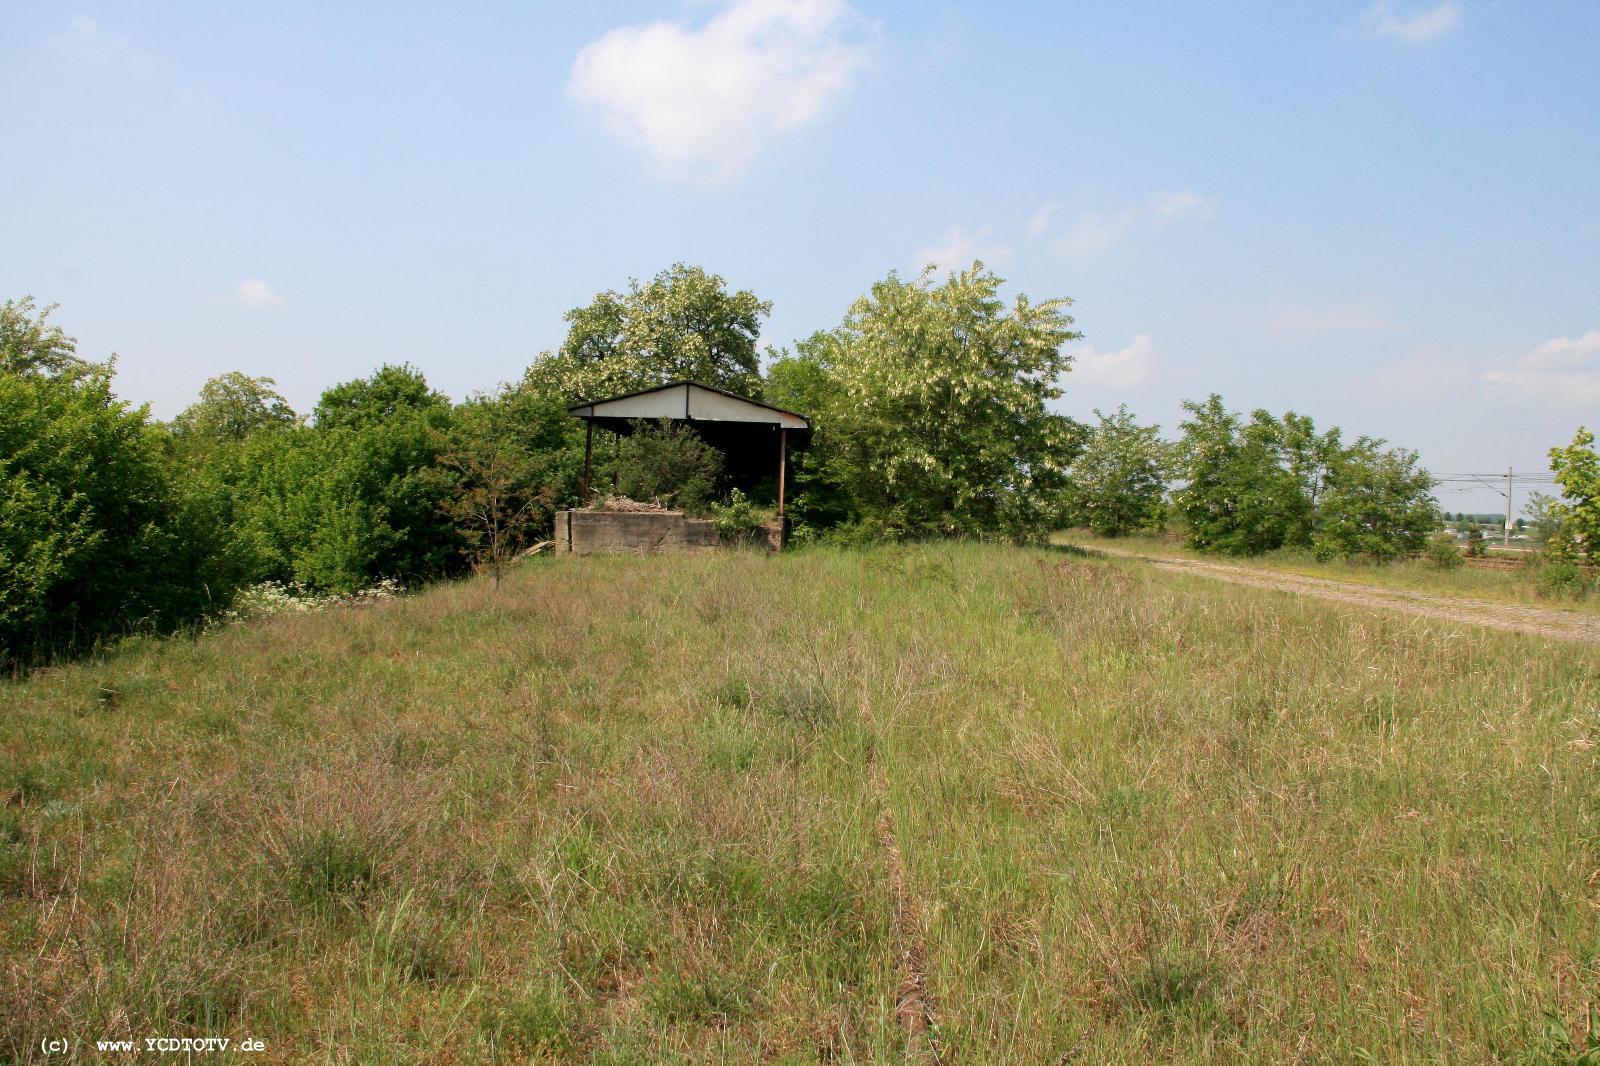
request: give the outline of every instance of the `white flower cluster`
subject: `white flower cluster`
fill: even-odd
[[[347,594],[319,593],[296,582],[285,583],[274,581],[262,582],[239,591],[229,609],[215,619],[213,625],[224,626],[284,614],[312,613],[336,607],[362,607],[396,598],[405,590],[396,580],[385,578],[370,587]]]

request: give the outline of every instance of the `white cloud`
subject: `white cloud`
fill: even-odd
[[[70,19],[66,30],[48,37],[44,45],[50,53],[64,61],[86,64],[112,65],[141,70],[149,64],[148,56],[122,35],[106,31],[94,18],[79,14]]]
[[[1393,37],[1412,44],[1423,43],[1445,35],[1456,28],[1460,20],[1460,10],[1455,0],[1444,0],[1435,6],[1417,11],[1408,16],[1395,14],[1393,0],[1380,0],[1366,12],[1364,23],[1368,32],[1381,36]]]
[[[1102,353],[1087,345],[1073,352],[1074,360],[1070,381],[1109,388],[1126,389],[1135,387],[1148,380],[1152,372],[1153,340],[1150,335],[1141,333],[1134,336],[1128,345],[1120,349]]]
[[[1212,206],[1206,198],[1189,190],[1156,191],[1138,203],[1113,212],[1084,211],[1075,216],[1055,243],[1056,249],[1063,254],[1074,257],[1087,257],[1113,248],[1135,231],[1158,228],[1187,218],[1208,215]],[[1049,230],[1050,216],[1042,208],[1029,223],[1029,236],[1040,236]]]
[[[252,278],[241,282],[237,288],[237,296],[240,303],[245,307],[258,308],[280,306],[285,302],[282,297],[272,291],[265,281]]]
[[[1155,217],[1167,221],[1179,220],[1204,210],[1207,205],[1203,198],[1189,190],[1179,191],[1158,191],[1149,197],[1147,208]]]
[[[1276,317],[1276,324],[1286,329],[1319,332],[1378,332],[1394,328],[1390,316],[1384,308],[1369,300],[1334,304],[1292,306],[1283,308]]]
[[[662,177],[722,185],[742,177],[769,140],[819,119],[847,93],[868,61],[868,48],[853,39],[864,24],[844,0],[732,0],[698,29],[665,20],[618,28],[587,44],[576,57],[567,87],[569,97],[594,112],[610,133],[644,150]]]
[[[1510,394],[1554,405],[1579,407],[1600,405],[1600,328],[1576,338],[1562,336],[1545,342],[1506,368],[1487,371],[1482,377],[1493,391]]]
[[[940,243],[920,250],[916,255],[915,264],[918,270],[929,265],[945,270],[959,271],[968,269],[976,259],[989,264],[997,264],[1009,257],[1010,250],[1007,246],[991,241],[992,227],[987,225],[972,231],[958,225],[949,227]]]
[[[1026,230],[1028,237],[1032,238],[1040,236],[1050,228],[1054,217],[1063,205],[1057,202],[1051,202],[1042,206],[1030,217]]]
[[[1072,221],[1066,232],[1057,243],[1058,250],[1070,256],[1083,257],[1107,250],[1117,244],[1131,230],[1139,215],[1138,208],[1129,208],[1113,214],[1108,214],[1092,211],[1080,212]]]

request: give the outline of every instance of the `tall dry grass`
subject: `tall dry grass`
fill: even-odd
[[[1596,986],[1600,663],[1589,649],[1375,614],[1049,552],[936,545],[783,555],[540,560],[512,574],[496,596],[485,582],[460,583],[373,608],[274,618],[185,641],[142,644],[0,689],[0,1057],[33,1062],[41,1037],[103,1038],[184,1035],[259,1036],[269,1047],[253,1061],[902,1061],[936,1052],[947,1062],[1556,1059],[1581,1047]],[[911,959],[936,1031],[911,1033],[901,1006]]]

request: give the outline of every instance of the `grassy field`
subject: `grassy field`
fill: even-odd
[[[40,1039],[70,1037],[86,1062],[96,1039],[188,1035],[262,1039],[252,1062],[663,1062],[1568,1061],[1583,1045],[1600,975],[1600,650],[1355,610],[1055,552],[961,545],[664,558],[539,559],[520,567],[496,595],[485,582],[460,583],[375,607],[270,619],[187,640],[143,644],[0,689],[0,1059],[41,1060]]]
[[[1199,554],[1170,539],[1151,536],[1104,538],[1080,529],[1058,533],[1054,540],[1064,546],[1107,547],[1149,555],[1216,561],[1389,588],[1565,610],[1600,613],[1600,594],[1583,597],[1545,595],[1538,589],[1533,569],[1509,570],[1477,569],[1465,566],[1444,571],[1424,559],[1406,559],[1382,564],[1360,559],[1321,561],[1304,551],[1278,552],[1255,558],[1227,558]]]

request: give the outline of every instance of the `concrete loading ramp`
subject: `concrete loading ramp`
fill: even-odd
[[[634,512],[583,509],[558,512],[555,520],[556,551],[578,555],[601,554],[651,554],[716,550],[721,547],[721,540],[713,522],[707,519],[693,519],[680,512],[666,511],[642,511]]]
[[[736,546],[722,539],[712,520],[692,518],[679,511],[647,510],[574,509],[557,512],[555,519],[555,551],[577,555],[604,554],[654,554],[714,551]],[[781,525],[765,527],[765,536],[756,542],[772,551],[781,547]]]

